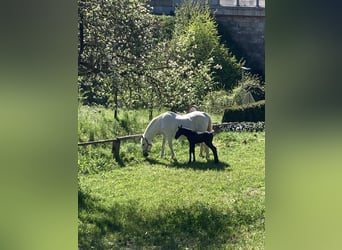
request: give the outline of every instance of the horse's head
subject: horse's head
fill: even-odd
[[[152,143],[148,141],[148,139],[146,137],[142,136],[141,139],[142,152],[144,157],[147,157],[148,156],[150,151],[151,151],[152,145]]]

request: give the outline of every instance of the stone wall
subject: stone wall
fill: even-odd
[[[214,132],[216,134],[223,132],[258,132],[265,131],[265,122],[260,122],[262,121],[258,122],[227,122],[219,124],[212,124]]]
[[[264,77],[265,71],[265,43],[264,36],[265,22],[264,9],[260,9],[264,12],[257,12],[259,8],[254,8],[247,11],[242,8],[233,7],[231,13],[227,13],[217,11],[215,18],[220,28],[222,34],[224,39],[226,38],[227,45],[234,54],[238,54],[238,56],[246,59],[246,67],[250,67],[252,72],[258,73]]]

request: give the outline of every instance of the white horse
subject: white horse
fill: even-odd
[[[211,117],[207,113],[199,111],[195,111],[182,115],[177,114],[169,111],[159,115],[151,120],[142,136],[141,141],[142,151],[144,156],[147,157],[151,149],[152,145],[152,141],[155,136],[159,134],[163,136],[162,144],[161,157],[162,159],[164,156],[165,143],[167,139],[171,152],[171,158],[174,159],[175,157],[172,141],[174,137],[179,126],[186,127],[197,132],[212,131],[212,126]],[[208,147],[205,147],[206,151],[206,158],[209,159],[209,151]]]

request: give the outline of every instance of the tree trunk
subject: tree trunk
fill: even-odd
[[[118,89],[116,83],[115,85],[115,81],[113,81],[113,87],[114,103],[114,119],[117,120],[118,120]]]
[[[152,120],[153,116],[153,90],[151,93],[151,99],[149,100],[151,100],[149,104],[149,120]]]
[[[153,106],[151,105],[149,109],[149,120],[152,120],[153,118]]]

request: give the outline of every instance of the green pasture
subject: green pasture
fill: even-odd
[[[174,145],[177,161],[171,161],[169,149],[166,145],[165,159],[160,159],[161,137],[156,137],[149,158],[143,158],[139,142],[128,141],[122,143],[120,153],[121,160],[118,164],[112,157],[110,144],[106,145],[79,147],[78,166],[79,170],[78,179],[79,188],[78,197],[79,206],[78,213],[79,249],[264,249],[265,224],[265,133],[231,132],[223,132],[214,136],[214,145],[218,148],[219,164],[214,163],[212,153],[209,161],[199,156],[199,147],[196,147],[196,163],[188,164],[188,142],[184,140],[175,140]],[[111,111],[99,108],[79,107],[79,141],[85,141],[92,137],[96,140],[129,134],[142,133],[148,122],[148,115],[141,111],[121,111],[119,121],[113,121]],[[219,122],[221,117],[213,115],[213,120]]]

